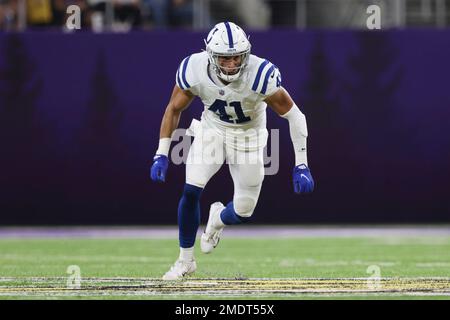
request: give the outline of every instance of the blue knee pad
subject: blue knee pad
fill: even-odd
[[[224,210],[222,211],[220,216],[222,221],[225,225],[229,225],[240,224],[248,222],[251,218],[252,217],[245,217],[238,215],[235,211],[233,204],[233,202],[229,202]]]
[[[178,210],[179,239],[180,247],[185,248],[190,248],[194,246],[196,234],[200,223],[200,199],[203,189],[189,184],[185,184],[182,196],[179,203]]]

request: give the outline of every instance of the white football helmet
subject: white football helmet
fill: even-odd
[[[250,55],[251,45],[245,32],[237,25],[231,22],[222,22],[215,25],[213,29],[209,33],[207,39],[205,39],[206,50],[209,56],[209,60],[218,76],[223,80],[229,82],[235,81],[242,75],[243,71],[247,65]],[[224,72],[220,66],[219,61],[219,57],[228,56],[238,56],[241,55],[241,64],[230,73]]]

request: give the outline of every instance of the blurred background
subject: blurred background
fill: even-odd
[[[266,176],[253,224],[361,223],[450,223],[450,0],[393,0],[389,1],[327,0],[118,0],[112,1],[0,0],[0,225],[176,224],[178,202],[184,183],[184,165],[170,165],[166,184],[151,183],[148,172],[158,143],[160,121],[175,82],[175,72],[183,58],[204,48],[203,38],[216,22],[228,20],[241,24],[250,36],[253,53],[274,62],[282,72],[283,84],[307,117],[309,130],[309,163],[316,181],[316,192],[307,196],[296,196],[292,190],[291,174],[294,158],[287,122],[268,110],[268,129],[280,128],[279,169],[277,174]],[[206,222],[209,205],[215,201],[229,202],[234,192],[227,167],[223,167],[207,186],[202,199],[202,223]],[[81,8],[81,30],[68,31],[66,8],[73,3]],[[381,30],[367,30],[367,6],[377,4],[381,10]],[[193,117],[199,118],[204,107],[197,100],[182,115],[180,127],[186,128]],[[268,154],[278,151],[269,147]]]
[[[23,31],[28,30],[57,30],[64,27],[66,20],[66,8],[70,5],[78,5],[82,11],[83,30],[125,32],[134,29],[142,30],[167,29],[206,30],[222,20],[231,20],[246,28],[265,30],[276,28],[348,28],[357,29],[366,28],[366,10],[369,5],[377,4],[383,12],[383,28],[427,27],[436,28],[443,28],[449,25],[450,17],[450,0],[300,0],[130,0],[0,0],[0,29],[5,30]]]

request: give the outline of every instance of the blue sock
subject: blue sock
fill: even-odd
[[[224,210],[222,211],[220,216],[222,221],[225,225],[229,225],[240,224],[250,221],[250,217],[243,217],[238,215],[235,211],[233,206],[233,202],[229,202]]]
[[[203,189],[189,184],[185,184],[182,197],[181,197],[178,208],[179,241],[181,248],[190,248],[194,246],[197,230],[199,226],[200,222],[200,204],[199,200]]]

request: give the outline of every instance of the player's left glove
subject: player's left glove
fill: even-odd
[[[294,189],[295,193],[309,193],[313,191],[314,187],[314,181],[312,177],[311,173],[309,169],[305,164],[302,164],[295,167],[294,166],[293,173],[293,181]]]
[[[160,182],[165,182],[165,179],[168,166],[168,157],[164,155],[158,155],[158,154],[154,156],[153,161],[154,161],[150,171],[150,176],[153,181]]]

